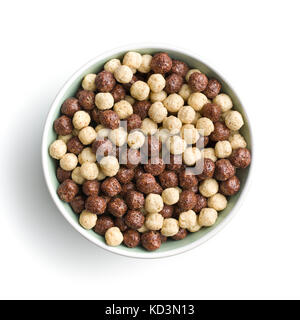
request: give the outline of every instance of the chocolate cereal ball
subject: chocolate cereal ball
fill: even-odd
[[[129,210],[126,215],[125,218],[125,222],[128,227],[136,230],[137,229],[141,228],[143,226],[145,219],[145,218],[141,211],[137,210]]]
[[[235,175],[235,169],[234,167],[228,159],[219,159],[215,164],[215,172],[214,174],[216,179],[220,181],[225,181]]]
[[[130,182],[134,177],[134,173],[135,173],[133,168],[131,168],[121,167],[116,175],[117,180],[122,184],[126,184]]]
[[[144,195],[141,193],[133,190],[129,190],[126,195],[126,202],[129,208],[130,209],[135,210],[140,209],[144,206],[145,198],[144,200]]]
[[[60,167],[58,167],[56,173],[57,178],[60,183],[64,182],[66,180],[71,178],[71,171],[67,171],[63,169]]]
[[[140,241],[140,234],[139,232],[135,230],[130,229],[126,231],[125,230],[124,236],[123,234],[124,238],[123,241],[126,246],[130,248],[133,248],[139,245]]]
[[[205,90],[207,86],[208,82],[208,80],[205,74],[198,72],[193,72],[189,78],[188,83],[191,88],[194,92],[201,92]]]
[[[113,130],[118,128],[120,124],[120,119],[116,112],[115,112],[111,110],[105,110],[99,114],[99,119],[101,124],[105,127]]]
[[[145,173],[145,172],[142,166],[139,166],[135,168],[135,174],[134,179],[137,180],[141,175]]]
[[[173,216],[174,208],[174,207],[170,205],[164,204],[164,205],[163,209],[159,212],[163,217],[164,218],[171,218]]]
[[[199,213],[203,208],[207,207],[207,199],[203,196],[199,194],[194,195],[196,196],[196,204],[193,209],[193,210],[195,213]]]
[[[153,251],[160,248],[161,244],[161,240],[160,233],[156,231],[150,231],[143,234],[142,233],[141,240],[142,245],[146,250],[150,251]]]
[[[73,153],[77,155],[79,155],[82,151],[84,148],[84,146],[80,141],[78,137],[72,137],[67,143],[67,148],[68,152]]]
[[[141,120],[143,120],[147,117],[149,109],[151,106],[151,102],[147,100],[143,100],[145,101],[138,101],[133,104],[133,110],[134,114],[136,114],[140,116]]]
[[[210,136],[210,140],[215,142],[220,141],[228,140],[228,139],[230,135],[230,129],[228,129],[224,123],[220,122],[215,122],[214,125],[214,130],[211,134]]]
[[[188,67],[187,64],[181,61],[177,60],[172,60],[172,65],[171,72],[178,75],[184,78],[188,71]]]
[[[58,188],[57,192],[60,199],[66,202],[69,202],[74,199],[74,198],[77,194],[79,192],[79,188],[75,182],[70,179],[68,179],[63,182],[62,182]]]
[[[203,169],[201,174],[197,175],[197,178],[201,181],[206,179],[209,178],[213,177],[215,170],[215,162],[208,158],[204,158],[203,163]]]
[[[106,232],[109,228],[114,227],[114,223],[112,218],[108,216],[104,215],[101,215],[97,220],[96,224],[94,228],[94,231],[102,236],[104,236]]]
[[[188,231],[186,229],[180,228],[179,229],[179,230],[176,235],[175,235],[171,238],[174,240],[181,240],[185,238],[188,234]]]
[[[152,193],[161,195],[163,191],[162,187],[157,183],[155,183]]]
[[[172,67],[172,60],[168,55],[167,53],[158,53],[154,55],[151,61],[151,70],[155,73],[165,74],[166,73],[170,71]]]
[[[54,129],[57,134],[62,136],[67,135],[72,133],[73,127],[72,122],[70,118],[64,115],[54,121]]]
[[[83,183],[82,190],[85,195],[89,196],[94,195],[98,195],[100,188],[100,183],[96,180],[89,180],[91,181],[86,181]]]
[[[101,186],[101,190],[104,194],[108,196],[113,197],[120,193],[122,189],[120,184],[118,180],[114,177],[109,177],[111,178],[107,178],[102,182]]]
[[[175,93],[179,92],[181,87],[183,83],[183,78],[179,75],[175,73],[173,73],[167,77],[166,80],[166,84],[164,90],[165,91],[169,94]]]
[[[203,116],[210,119],[212,122],[216,122],[219,121],[222,113],[221,108],[219,105],[212,103],[206,103],[201,110],[201,112],[202,116]]]
[[[86,210],[87,210],[98,215],[102,214],[105,212],[107,204],[105,199],[102,197],[95,195],[93,195],[88,197],[85,203],[85,206]]]
[[[178,178],[176,172],[172,171],[163,171],[159,176],[159,180],[162,187],[164,189],[178,186]]]
[[[251,162],[251,156],[250,151],[246,148],[238,148],[233,151],[229,159],[230,161],[235,167],[240,168],[244,168],[248,167]]]
[[[180,171],[178,175],[179,180],[179,184],[182,188],[187,189],[189,189],[193,187],[198,185],[198,180],[196,176],[192,173],[187,170],[184,169]]]
[[[72,98],[67,98],[62,105],[61,109],[61,113],[69,117],[73,117],[74,114],[81,109],[78,99],[71,97]]]
[[[127,206],[124,200],[120,198],[112,198],[114,199],[110,200],[107,206],[107,209],[113,216],[118,217],[122,217],[127,211]]]
[[[95,93],[92,91],[85,90],[81,90],[77,95],[78,101],[81,107],[86,110],[92,110],[95,106]]]
[[[123,86],[119,84],[118,84],[112,89],[111,94],[113,96],[114,100],[115,103],[125,99],[126,93],[126,92]]]
[[[124,217],[118,217],[114,219],[114,223],[116,227],[117,227],[122,231],[120,232],[125,232],[128,228],[128,226],[126,225]]]
[[[101,72],[97,74],[95,81],[96,86],[99,92],[110,92],[114,87],[116,83],[116,81],[112,73],[107,71],[101,71]]]
[[[221,85],[219,81],[215,79],[210,79],[208,82],[206,89],[202,92],[210,99],[212,99],[214,98],[218,95],[221,89]]]
[[[137,129],[141,127],[142,123],[141,117],[137,114],[131,114],[127,119],[127,131],[129,132],[135,129]]]
[[[100,140],[95,140],[92,145],[92,151],[98,156],[107,156],[113,153],[115,150],[110,140],[106,139],[98,139]]]
[[[239,191],[240,187],[240,183],[239,179],[235,176],[232,177],[225,181],[221,182],[220,186],[220,190],[222,194],[229,196],[236,194]]]
[[[186,211],[190,210],[194,208],[197,202],[197,199],[195,193],[191,191],[187,190],[183,190],[180,194],[179,198],[178,205],[182,211]]]
[[[135,184],[132,182],[128,182],[130,183],[124,184],[121,186],[122,188],[120,195],[121,197],[126,198],[127,193],[132,190],[135,190]]]
[[[70,204],[72,208],[75,213],[80,214],[85,208],[85,200],[83,196],[82,195],[78,195],[70,201]]]
[[[144,168],[145,172],[152,174],[153,176],[157,176],[161,174],[165,169],[165,165],[162,159],[157,157],[158,158],[149,159],[147,164],[144,165]]]
[[[156,186],[156,181],[153,175],[148,173],[144,173],[146,174],[143,174],[137,179],[136,184],[137,190],[143,193],[147,194],[152,193]]]

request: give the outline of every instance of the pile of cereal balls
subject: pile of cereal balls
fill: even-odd
[[[60,199],[70,204],[74,212],[79,215],[79,222],[83,228],[94,231],[105,238],[106,243],[110,246],[124,245],[130,248],[140,245],[150,251],[157,250],[166,240],[182,240],[191,232],[196,232],[203,227],[210,227],[216,222],[219,212],[227,207],[227,198],[239,192],[240,184],[236,172],[249,166],[251,158],[245,139],[239,132],[244,123],[242,115],[234,110],[231,98],[226,94],[221,92],[221,83],[215,79],[210,79],[198,69],[190,69],[186,63],[170,58],[166,52],[153,55],[129,52],[124,55],[122,62],[118,59],[110,59],[98,74],[87,74],[82,81],[82,86],[74,97],[67,98],[61,106],[61,115],[54,123],[54,129],[58,136],[48,149],[51,157],[58,160],[57,177],[60,184],[57,191]],[[195,174],[190,170],[196,166],[202,160],[202,171]]]

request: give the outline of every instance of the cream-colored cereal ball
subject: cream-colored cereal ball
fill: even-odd
[[[160,128],[159,128],[155,134],[156,137],[163,143],[165,143],[170,136],[170,134],[169,130],[162,127]]]
[[[149,78],[147,82],[149,87],[150,87],[151,91],[157,93],[161,92],[164,88],[166,83],[165,78],[160,74],[152,74]]]
[[[241,134],[235,132],[231,134],[229,138],[229,141],[233,150],[235,149],[242,148],[246,148],[247,144],[244,138]]]
[[[154,102],[149,109],[148,114],[149,116],[154,122],[159,123],[160,123],[167,117],[168,113],[167,109],[164,106],[162,102]]]
[[[106,176],[102,170],[99,164],[98,167],[98,172],[99,170],[97,180],[100,181],[105,179],[106,177]]]
[[[198,69],[190,69],[187,73],[185,78],[188,83],[190,77],[193,73],[197,72],[201,73],[202,72]]]
[[[116,246],[120,245],[123,241],[123,235],[119,228],[117,227],[112,227],[108,229],[105,234],[105,238],[107,245],[112,246]]]
[[[129,117],[129,116],[133,114],[133,109],[131,104],[125,100],[122,100],[114,104],[114,110],[118,115],[120,119],[125,119]]]
[[[179,226],[184,229],[193,227],[197,222],[197,217],[196,213],[192,210],[190,210],[180,213],[179,218]]]
[[[156,122],[155,122],[149,118],[145,118],[142,122],[141,128],[142,132],[146,135],[152,135],[156,133],[158,127]]]
[[[112,59],[107,62],[106,62],[104,66],[104,70],[109,72],[114,73],[117,68],[121,66],[121,63],[119,59]]]
[[[196,162],[201,159],[201,152],[198,148],[194,147],[189,147],[184,151],[183,158],[184,162],[187,166],[191,166],[195,165]]]
[[[181,138],[182,137],[176,136],[172,136],[167,139],[166,144],[167,148],[173,155],[182,154],[185,150],[187,146],[186,141]]]
[[[140,66],[138,67],[138,71],[142,73],[147,73],[151,71],[151,66],[152,56],[148,54],[144,54],[143,56],[142,54],[142,60]]]
[[[167,97],[167,93],[164,91],[162,91],[157,93],[153,92],[150,92],[150,99],[152,103],[157,102],[163,102]]]
[[[163,190],[162,195],[163,202],[168,205],[172,205],[178,202],[179,200],[179,190],[175,188],[165,188],[167,189]]]
[[[162,228],[161,229],[161,234],[167,237],[169,237],[173,236],[177,234],[179,230],[179,224],[178,220],[177,220],[173,218],[166,218],[168,219],[164,219]]]
[[[67,148],[66,143],[62,140],[56,140],[50,145],[49,149],[49,153],[51,157],[58,160],[62,158],[66,153],[67,152]]]
[[[217,157],[216,157],[214,148],[204,148],[202,151],[202,157],[205,158],[211,159],[214,163],[215,162],[217,161]]]
[[[166,107],[169,112],[173,113],[178,112],[180,108],[184,105],[184,101],[182,97],[178,94],[174,93],[172,94],[170,94],[163,102],[164,106]]]
[[[60,135],[58,136],[58,140],[62,140],[63,142],[67,144],[67,142],[74,136],[71,134],[67,135]]]
[[[158,213],[151,213],[147,215],[145,221],[145,225],[147,229],[155,231],[159,230],[162,228],[164,219],[162,215]]]
[[[109,134],[109,138],[116,146],[120,146],[124,145],[127,141],[127,133],[123,127],[119,127],[119,128],[112,130],[111,130]]]
[[[98,109],[103,110],[111,109],[113,107],[114,103],[114,99],[111,93],[107,93],[102,92],[98,93],[97,93],[95,97],[95,103]]]
[[[192,122],[192,124],[196,125],[197,122],[200,117],[201,119],[201,115],[200,112],[195,112],[195,116]]]
[[[135,99],[130,96],[131,95],[126,95],[125,98],[126,101],[132,105],[135,103]]]
[[[142,147],[145,141],[145,137],[143,133],[139,131],[134,131],[129,134],[127,138],[127,143],[129,147],[134,149],[138,149]]]
[[[227,200],[225,196],[219,193],[217,193],[208,199],[208,207],[215,209],[216,211],[220,211],[224,210],[227,206]]]
[[[209,136],[214,130],[214,125],[212,121],[209,118],[203,117],[199,119],[198,120],[196,124],[196,128],[200,131],[201,134],[205,136]]]
[[[216,210],[212,208],[203,208],[200,212],[198,219],[198,222],[200,226],[209,227],[213,225],[216,221],[218,217],[218,214]]]
[[[197,220],[195,225],[188,228],[187,228],[189,232],[193,232],[192,233],[199,231],[201,228],[201,227],[198,222]],[[198,221],[198,218],[197,219]]]
[[[117,158],[113,156],[105,156],[107,157],[103,157],[100,162],[100,167],[104,174],[107,176],[111,177],[116,175],[119,169],[119,163]]]
[[[92,163],[96,162],[96,155],[95,155],[90,147],[87,147],[86,149],[85,147],[79,155],[78,158],[79,162],[81,165],[86,162],[90,162]]]
[[[78,159],[76,155],[72,153],[66,153],[60,160],[60,167],[65,170],[67,171],[71,171],[76,167],[78,163]]]
[[[179,118],[176,117],[172,115],[163,120],[163,127],[168,130],[170,134],[175,134],[179,133],[181,128],[182,128],[182,123]]]
[[[140,101],[145,100],[148,98],[150,91],[148,84],[140,80],[134,82],[131,87],[130,89],[130,93],[132,97]]]
[[[217,193],[219,189],[219,187],[218,183],[215,179],[211,178],[207,179],[206,179],[200,183],[199,190],[200,193],[205,197],[211,197]]]
[[[137,69],[141,66],[142,60],[142,56],[140,53],[136,52],[127,52],[124,57],[123,60],[123,65],[126,65],[130,67],[130,68]]]
[[[160,212],[163,208],[164,205],[162,197],[158,194],[148,194],[145,200],[145,208],[148,213],[155,213]]]
[[[230,142],[226,140],[224,141],[218,141],[215,146],[215,153],[218,158],[226,158],[230,156],[232,152],[232,148]]]
[[[88,230],[90,230],[95,227],[97,220],[97,215],[86,210],[85,210],[80,214],[79,221],[80,225],[84,228]]]
[[[132,70],[128,66],[124,65],[120,65],[122,66],[117,67],[114,72],[114,76],[117,81],[121,83],[128,83],[132,80],[133,74]]]
[[[179,94],[186,102],[192,93],[193,93],[191,89],[188,84],[183,84],[181,88],[180,89]]]
[[[76,167],[72,172],[72,173],[71,177],[74,182],[80,185],[84,183],[85,181],[85,180],[81,174],[81,172],[80,167]]]
[[[233,104],[231,99],[227,94],[223,93],[217,95],[213,100],[213,102],[217,104],[221,107],[222,112],[225,112],[229,110],[233,107]]]
[[[189,105],[196,111],[201,111],[202,107],[207,103],[208,103],[208,101],[207,97],[203,94],[199,92],[196,92],[191,94],[188,100],[188,105]]]
[[[197,129],[191,124],[187,124],[183,125],[180,131],[181,138],[185,140],[187,144],[195,144],[198,140],[200,137],[200,135]]]
[[[84,90],[95,91],[96,91],[96,87],[95,80],[97,75],[95,74],[87,74],[84,78],[82,82],[82,86]]]
[[[98,125],[95,129],[98,138],[102,137],[104,138],[109,136],[110,129],[105,127],[102,125]]]
[[[192,107],[188,106],[182,106],[178,112],[178,118],[184,123],[188,124],[192,123],[195,117],[196,112],[195,111]]]
[[[80,168],[80,172],[83,178],[87,180],[93,180],[97,179],[99,172],[99,171],[98,167],[96,163],[86,162],[85,163],[84,162]]]
[[[81,110],[79,111],[78,111],[74,114],[73,119],[72,121],[75,128],[79,130],[80,130],[85,127],[86,127],[90,124],[91,118],[89,114],[86,112]]]
[[[241,114],[237,111],[229,111],[225,117],[225,123],[228,128],[234,131],[236,131],[240,129],[244,124],[244,122]]]
[[[97,135],[97,134],[94,128],[90,126],[89,126],[80,130],[80,131],[78,135],[79,140],[83,143],[81,144],[88,145],[90,144],[96,139]]]

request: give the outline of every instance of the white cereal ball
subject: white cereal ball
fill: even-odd
[[[187,166],[191,166],[195,165],[197,161],[201,159],[201,152],[198,148],[194,147],[188,147],[184,152],[183,156],[183,160],[184,162]]]
[[[190,210],[180,213],[179,218],[179,225],[180,227],[185,229],[193,227],[197,222],[197,217],[196,213],[192,210]]]
[[[123,65],[126,65],[130,67],[130,68],[137,69],[141,66],[142,60],[142,56],[140,53],[136,52],[127,52],[124,57],[123,60]]]
[[[167,139],[170,137],[170,133],[169,130],[161,127],[162,128],[159,128],[155,134],[155,136],[159,139],[161,143],[166,143]]]
[[[199,231],[201,228],[201,227],[198,222],[197,220],[195,225],[188,228],[187,228],[189,232],[193,232],[192,233]],[[198,221],[198,218],[197,219]]]
[[[189,105],[196,111],[201,111],[202,107],[207,103],[208,103],[208,101],[207,97],[203,94],[199,92],[194,92],[196,93],[192,93],[188,99],[188,105]]]
[[[103,180],[107,177],[106,176],[100,167],[100,165],[98,165],[98,171],[99,171],[97,179],[99,181]]]
[[[173,218],[168,218],[164,219],[162,228],[161,229],[161,234],[167,237],[169,237],[173,236],[177,234],[179,230],[179,224],[178,220],[177,220]]]
[[[227,113],[225,117],[225,123],[228,128],[234,131],[236,131],[240,129],[244,124],[244,122],[241,114],[237,111],[231,111]]]
[[[133,98],[140,101],[145,100],[148,98],[150,91],[148,84],[140,80],[134,82],[131,87],[130,89],[130,93]]]
[[[159,230],[162,228],[164,219],[162,215],[158,213],[151,213],[147,215],[145,221],[145,225],[147,229],[155,231]]]
[[[81,176],[81,172],[80,167],[76,167],[72,172],[72,173],[71,177],[74,182],[80,185],[81,185],[85,182],[85,178],[83,178],[82,174]]]
[[[90,144],[96,139],[97,135],[97,134],[94,128],[90,126],[89,126],[80,130],[80,131],[78,135],[79,140],[83,143],[81,144],[88,145]]]
[[[95,129],[98,138],[101,137],[105,138],[109,136],[110,129],[105,127],[102,125],[98,125]]]
[[[178,112],[180,108],[184,105],[184,101],[182,97],[179,95],[175,93],[171,94],[163,101],[164,106],[166,107],[169,112],[173,113]]]
[[[129,134],[127,138],[127,143],[130,148],[134,149],[138,149],[142,147],[145,141],[145,137],[143,133],[139,131],[134,131]]]
[[[177,136],[172,136],[168,138],[166,142],[167,149],[169,150],[171,154],[177,155],[178,154],[182,154],[185,150],[187,146],[186,142],[181,137]]]
[[[166,84],[165,78],[160,74],[152,74],[149,78],[147,82],[152,92],[157,93],[161,92],[164,88]]]
[[[235,149],[242,148],[246,148],[247,144],[244,138],[241,134],[235,132],[231,134],[229,138],[229,141],[233,150]]]
[[[198,140],[200,137],[200,135],[197,129],[191,124],[187,124],[183,125],[180,131],[180,135],[183,140],[188,144],[195,144]]]
[[[188,124],[192,123],[195,117],[196,113],[194,109],[192,107],[188,106],[182,106],[178,112],[178,115],[177,115],[180,120],[184,123]]]
[[[193,73],[197,72],[201,73],[202,72],[198,69],[190,69],[187,73],[185,77],[186,81],[188,82],[190,77]]]
[[[163,209],[164,205],[163,200],[161,196],[157,194],[152,194],[152,193],[148,195],[147,196],[145,200],[145,208],[148,213],[155,213],[159,212]]]
[[[68,134],[70,135],[66,135],[62,136],[64,135],[59,135],[58,138],[58,140],[62,140],[66,145],[67,143],[73,136],[72,134]]]
[[[151,66],[152,56],[148,54],[144,54],[143,56],[142,54],[142,60],[140,66],[138,67],[138,71],[142,73],[147,73],[151,71]]]
[[[227,206],[227,200],[225,196],[219,193],[217,193],[208,199],[208,207],[215,209],[216,211],[220,211],[224,210]]]
[[[125,98],[126,101],[132,105],[135,103],[135,99],[130,96],[131,95],[126,95]]]
[[[215,179],[211,178],[207,179],[206,179],[200,183],[199,190],[200,193],[205,197],[211,197],[217,193],[219,189],[219,187],[218,183]]]
[[[133,109],[131,104],[125,100],[122,100],[114,104],[114,110],[118,115],[121,120],[124,119],[128,118],[129,116],[133,114]]]
[[[74,125],[75,129],[81,130],[82,128],[86,127],[90,124],[91,120],[91,118],[89,114],[86,112],[81,110],[79,111],[78,111],[74,114],[72,122],[73,122],[73,127]]]
[[[117,67],[114,72],[114,76],[116,80],[120,83],[128,83],[132,80],[133,74],[132,70],[128,66],[124,65],[120,65],[122,66]]]
[[[192,124],[196,125],[197,122],[200,117],[201,119],[201,115],[200,112],[195,112],[195,116],[192,122]]]
[[[50,145],[49,149],[49,153],[51,157],[58,160],[62,158],[66,153],[67,151],[67,147],[66,143],[62,140],[56,140]]]
[[[168,205],[172,205],[178,202],[179,200],[179,190],[175,188],[165,188],[167,189],[163,190],[162,195],[163,202]]]
[[[217,157],[216,157],[214,148],[204,148],[202,151],[202,157],[205,158],[211,159],[214,163],[215,162],[217,161]]]
[[[203,117],[199,119],[198,120],[196,124],[196,128],[200,131],[201,134],[205,136],[209,136],[214,130],[214,125],[212,121],[209,118]]]
[[[95,103],[98,109],[103,110],[111,109],[113,107],[114,103],[114,99],[111,93],[107,93],[102,92],[98,93],[97,93],[95,97]]]
[[[76,155],[72,153],[66,153],[60,160],[60,167],[63,169],[67,171],[71,171],[76,168],[76,167],[78,163],[78,159]]]
[[[109,135],[109,139],[117,146],[121,146],[124,145],[127,141],[127,133],[123,127],[120,127],[116,129],[110,131]]]
[[[84,90],[92,91],[96,91],[96,87],[95,80],[97,75],[95,74],[87,74],[84,78],[82,82],[82,86]]]
[[[233,107],[233,104],[231,99],[227,94],[223,93],[222,93],[218,95],[213,99],[213,103],[218,104],[221,108],[222,112],[225,112],[229,110]]]
[[[97,220],[97,215],[86,210],[85,210],[80,214],[79,221],[80,225],[87,230],[90,230],[95,227]]]
[[[103,157],[100,162],[100,167],[103,173],[107,176],[111,177],[116,175],[119,169],[119,163],[117,158],[113,156],[105,156],[107,157]]]
[[[81,165],[85,162],[89,162],[93,163],[96,162],[96,155],[95,155],[90,147],[87,147],[86,149],[85,147],[79,155],[78,158],[79,162]]]
[[[212,208],[203,208],[200,212],[198,219],[198,222],[200,226],[209,227],[213,225],[216,221],[218,217],[218,214],[216,210]]]
[[[117,68],[121,66],[121,63],[119,59],[112,59],[108,61],[104,66],[104,70],[109,72],[114,73]]]
[[[150,230],[146,227],[145,222],[142,227],[136,230],[141,233],[144,233]]]
[[[123,235],[122,233],[118,227],[112,227],[108,229],[105,234],[105,238],[107,245],[112,246],[119,246],[123,241]]]
[[[177,134],[179,133],[182,126],[182,122],[177,117],[173,116],[169,116],[163,120],[163,127],[168,130],[170,134]]]
[[[164,106],[162,102],[154,102],[149,109],[148,114],[149,116],[154,122],[159,123],[160,123],[167,117],[168,113],[167,109]]]
[[[226,140],[224,141],[218,141],[215,146],[215,155],[219,158],[226,158],[230,156],[232,152],[232,148],[230,142]]]
[[[187,101],[190,96],[193,92],[189,86],[188,84],[183,84],[179,92],[179,95],[185,100],[183,101]]]
[[[162,91],[157,93],[153,92],[150,92],[150,99],[152,103],[157,102],[163,102],[167,97],[167,93],[164,91]]]
[[[87,180],[93,180],[97,179],[99,172],[99,171],[98,167],[96,163],[86,162],[85,163],[84,162],[80,168],[80,172],[83,178]]]
[[[146,135],[152,135],[156,133],[158,127],[156,122],[155,122],[149,118],[145,118],[142,122],[141,128],[142,132]]]

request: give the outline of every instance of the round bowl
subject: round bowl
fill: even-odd
[[[113,253],[135,258],[158,258],[170,256],[184,252],[196,247],[203,243],[214,235],[224,227],[232,218],[236,213],[246,193],[248,186],[250,173],[254,163],[246,169],[242,170],[238,170],[238,176],[241,182],[241,190],[235,195],[230,197],[227,208],[220,213],[216,223],[212,227],[204,228],[197,232],[191,233],[184,239],[180,241],[168,241],[162,244],[161,248],[153,252],[147,252],[143,248],[139,247],[132,249],[123,245],[116,247],[111,247],[106,244],[104,238],[91,230],[86,230],[81,227],[78,222],[78,215],[73,212],[69,204],[60,200],[56,192],[59,185],[56,176],[56,162],[48,154],[49,145],[56,139],[56,134],[53,128],[53,123],[60,113],[60,108],[64,100],[69,97],[74,96],[81,83],[84,76],[89,73],[98,73],[108,59],[119,58],[128,51],[136,51],[142,54],[148,53],[153,54],[157,52],[167,52],[172,58],[181,60],[187,63],[190,68],[195,68],[199,69],[209,77],[217,78],[222,84],[222,92],[229,94],[232,99],[234,105],[234,109],[239,111],[243,116],[245,124],[240,131],[246,139],[249,148],[253,154],[251,130],[246,112],[242,105],[240,100],[235,92],[226,80],[210,66],[200,60],[199,56],[185,50],[166,45],[131,45],[124,47],[114,49],[98,56],[79,69],[64,85],[56,97],[51,107],[45,123],[42,144],[42,161],[44,174],[47,186],[54,202],[59,210],[69,223],[82,235],[96,245]]]

